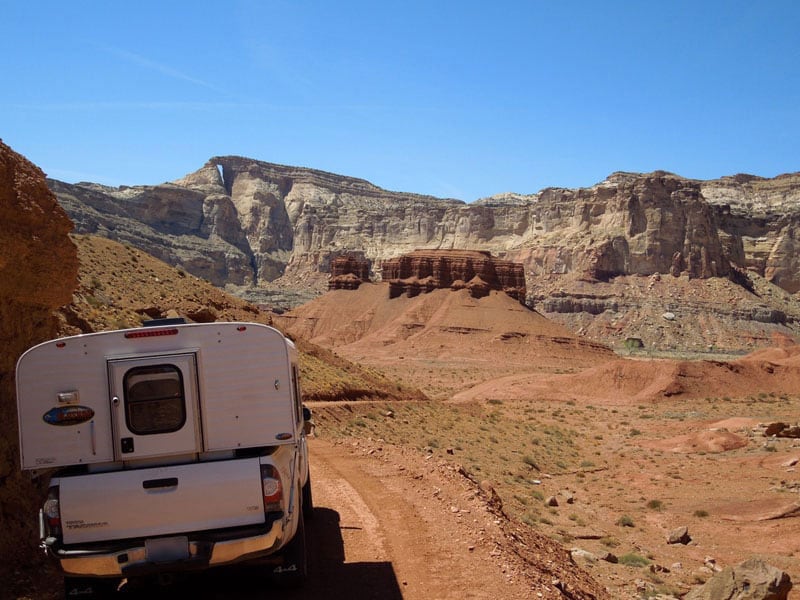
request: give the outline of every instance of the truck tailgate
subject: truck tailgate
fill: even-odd
[[[60,480],[60,507],[65,544],[155,536],[264,523],[263,500],[259,462],[257,458],[240,459],[65,477]]]

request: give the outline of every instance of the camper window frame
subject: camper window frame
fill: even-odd
[[[173,433],[182,429],[186,423],[187,419],[185,383],[182,370],[176,365],[167,363],[140,365],[127,370],[123,377],[124,414],[127,429],[135,435],[140,436],[166,434]],[[179,395],[173,397],[167,396],[141,399],[131,398],[131,389],[142,381],[130,382],[130,378],[138,375],[155,374],[159,372],[163,373],[176,374],[179,384]],[[171,402],[179,403],[180,415],[179,422],[171,421],[168,427],[142,428],[136,421],[136,417],[132,413],[132,407],[140,405],[160,403]]]

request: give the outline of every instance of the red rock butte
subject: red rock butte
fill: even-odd
[[[357,289],[362,283],[370,281],[369,273],[370,271],[370,261],[361,254],[350,253],[336,257],[331,260],[331,275],[328,286],[328,290],[341,289],[345,289],[350,290]]]
[[[526,287],[523,264],[492,257],[490,253],[485,251],[455,250],[417,250],[413,252],[382,262],[382,279],[389,283],[390,299],[405,294],[411,297],[438,289],[468,289],[473,297],[479,298],[488,295],[491,290],[499,290],[522,303],[525,303]]]

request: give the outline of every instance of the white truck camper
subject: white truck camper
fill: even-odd
[[[17,362],[17,395],[22,469],[50,471],[49,495],[40,513],[41,544],[65,572],[65,596],[102,595],[118,587],[121,581],[252,560],[281,583],[298,584],[306,575],[305,521],[313,511],[305,426],[311,414],[301,405],[296,347],[277,330],[257,323],[231,322],[189,324],[177,319],[153,321],[140,328],[72,336],[46,342],[27,350]]]

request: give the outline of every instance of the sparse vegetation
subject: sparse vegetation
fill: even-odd
[[[643,567],[648,565],[652,562],[643,556],[633,552],[629,552],[619,557],[619,564],[621,564],[630,567]]]
[[[653,499],[647,502],[647,508],[652,509],[650,510],[661,511],[663,508],[663,502],[657,499]]]
[[[625,527],[634,527],[635,525],[633,519],[627,515],[623,515],[616,522],[618,526]]]

